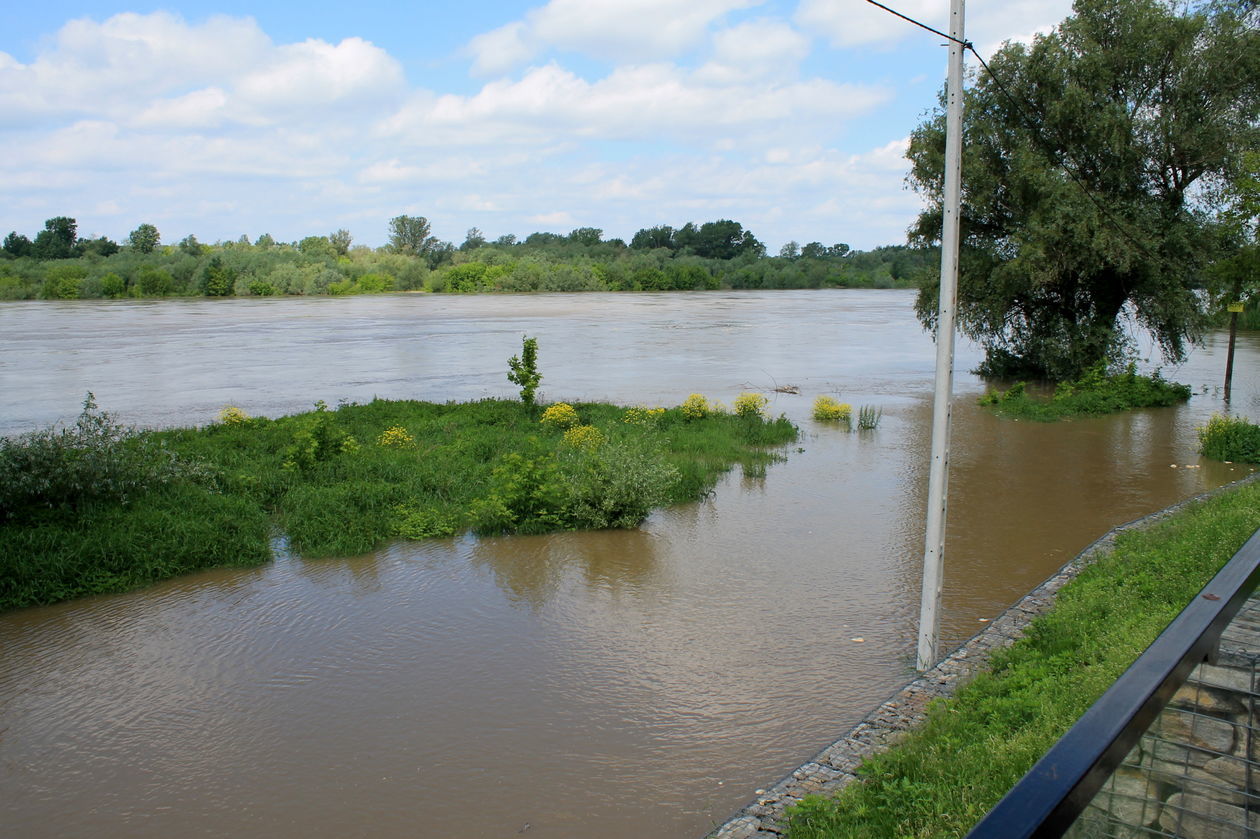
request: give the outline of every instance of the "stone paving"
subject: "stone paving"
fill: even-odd
[[[1187,839],[1216,839],[1220,837],[1260,837],[1260,740],[1257,736],[1257,674],[1260,663],[1260,595],[1253,595],[1222,634],[1217,661],[1199,665],[1066,835],[1075,839],[1135,839],[1139,837],[1183,837]]]
[[[1259,478],[1259,474],[1243,481],[1192,498],[1154,514],[1112,529],[930,670],[923,673],[874,710],[840,739],[771,787],[755,791],[756,798],[725,823],[706,835],[706,839],[774,839],[784,832],[783,817],[786,809],[809,795],[834,794],[856,779],[856,768],[867,757],[885,750],[926,717],[926,706],[934,699],[951,695],[959,684],[984,668],[992,652],[1015,642],[1034,618],[1050,608],[1058,591],[1099,555],[1110,550],[1120,533],[1152,524],[1205,497]],[[1180,834],[1138,832],[1135,836],[1171,836]],[[1260,650],[1260,635],[1254,648]],[[1260,739],[1255,750],[1260,757]],[[1260,771],[1255,785],[1260,789]],[[1260,813],[1255,817],[1260,827]],[[1210,835],[1245,835],[1227,833]]]

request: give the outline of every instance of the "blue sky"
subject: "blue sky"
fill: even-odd
[[[157,5],[89,1],[20,5],[8,12],[0,40],[0,230],[35,234],[52,215],[75,216],[82,234],[123,238],[141,222],[155,223],[168,243],[192,233],[204,242],[269,233],[284,241],[346,228],[358,244],[382,245],[389,218],[403,213],[429,217],[435,234],[458,244],[473,226],[489,236],[594,227],[627,239],[641,227],[730,218],[741,222],[774,250],[787,241],[845,242],[862,249],[901,242],[920,202],[905,186],[904,140],[934,103],[943,80],[946,52],[939,39],[858,0],[541,0],[537,2],[410,3],[177,2]],[[1071,12],[1068,0],[971,0],[966,34],[986,54],[1006,39],[1029,40]],[[891,6],[943,28],[949,0],[904,0]]]

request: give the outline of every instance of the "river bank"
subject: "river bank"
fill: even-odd
[[[1112,529],[959,647],[877,707],[843,737],[758,796],[731,819],[707,835],[707,839],[823,839],[829,837],[959,836],[966,832],[1108,686],[1260,524],[1260,475],[1254,475]],[[1112,609],[1098,606],[1130,584],[1129,574],[1145,576],[1147,587],[1125,606],[1145,611],[1137,625],[1120,634],[1095,625],[1088,651],[1079,624],[1104,622]],[[1057,632],[1050,624],[1061,592],[1074,599],[1076,638],[1046,638]],[[1035,693],[1064,697],[1061,681],[1081,679],[1083,688],[1065,691],[1071,704],[1051,715],[1028,700]],[[1193,548],[1196,554],[1181,566],[1191,574],[1170,579],[1148,564]],[[1087,569],[1092,576],[1083,583],[1094,591],[1078,595],[1071,585]],[[1122,650],[1103,656],[1096,649],[1121,639]],[[1069,649],[1072,663],[1046,665]],[[1116,621],[1131,624],[1133,615],[1119,615]],[[973,785],[958,779],[985,779]]]

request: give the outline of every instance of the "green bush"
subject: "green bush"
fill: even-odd
[[[524,455],[514,452],[506,455],[492,471],[489,495],[473,502],[469,510],[470,523],[474,531],[480,534],[521,533],[536,533],[568,529],[569,520],[566,515],[567,495],[566,488],[555,459],[550,454]]]
[[[571,526],[584,529],[624,528],[638,526],[653,508],[667,503],[672,488],[680,479],[679,471],[667,462],[662,444],[647,434],[635,434],[627,437],[615,438],[597,446],[566,447],[561,454],[560,469],[566,487],[565,518]]]
[[[202,464],[179,459],[150,436],[116,422],[110,414],[99,410],[90,391],[84,400],[82,412],[70,428],[41,430],[13,438],[0,438],[0,520],[23,520],[42,511],[77,511],[90,502],[113,501],[124,505],[137,495],[159,486],[183,480],[211,483],[214,475]]]
[[[315,402],[315,411],[302,417],[289,445],[283,451],[283,468],[302,471],[307,471],[339,454],[357,452],[359,447],[356,439],[337,424],[324,402]]]
[[[1213,415],[1206,425],[1198,430],[1200,445],[1200,451],[1205,457],[1222,461],[1253,463],[1260,463],[1260,425],[1253,424],[1242,418]]]

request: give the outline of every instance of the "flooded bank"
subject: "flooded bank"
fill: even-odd
[[[0,430],[11,432],[73,414],[86,389],[129,421],[151,424],[203,424],[228,402],[268,416],[306,408],[316,399],[423,398],[437,401],[513,395],[504,371],[523,334],[539,337],[544,397],[674,405],[694,390],[729,403],[738,391],[796,384],[801,394],[774,394],[773,408],[800,424],[803,439],[760,479],[732,473],[708,500],[655,513],[639,531],[401,543],[367,556],[312,562],[284,555],[264,569],[205,572],[144,590],[0,616],[0,823],[30,837],[119,834],[465,836],[583,836],[698,835],[850,726],[907,678],[917,615],[933,354],[903,292],[822,291],[656,295],[562,295],[0,305],[0,389],[8,396]],[[943,631],[949,640],[965,638],[1108,528],[1245,474],[1245,467],[1198,461],[1193,429],[1218,409],[1223,353],[1218,336],[1167,377],[1193,385],[1197,394],[1187,406],[1054,425],[1002,422],[974,406],[983,384],[963,372],[957,389]],[[821,392],[884,408],[884,420],[873,434],[847,433],[811,422],[808,405]],[[1255,417],[1260,344],[1247,335],[1237,365],[1234,408]],[[979,361],[975,347],[961,346],[960,371]]]

